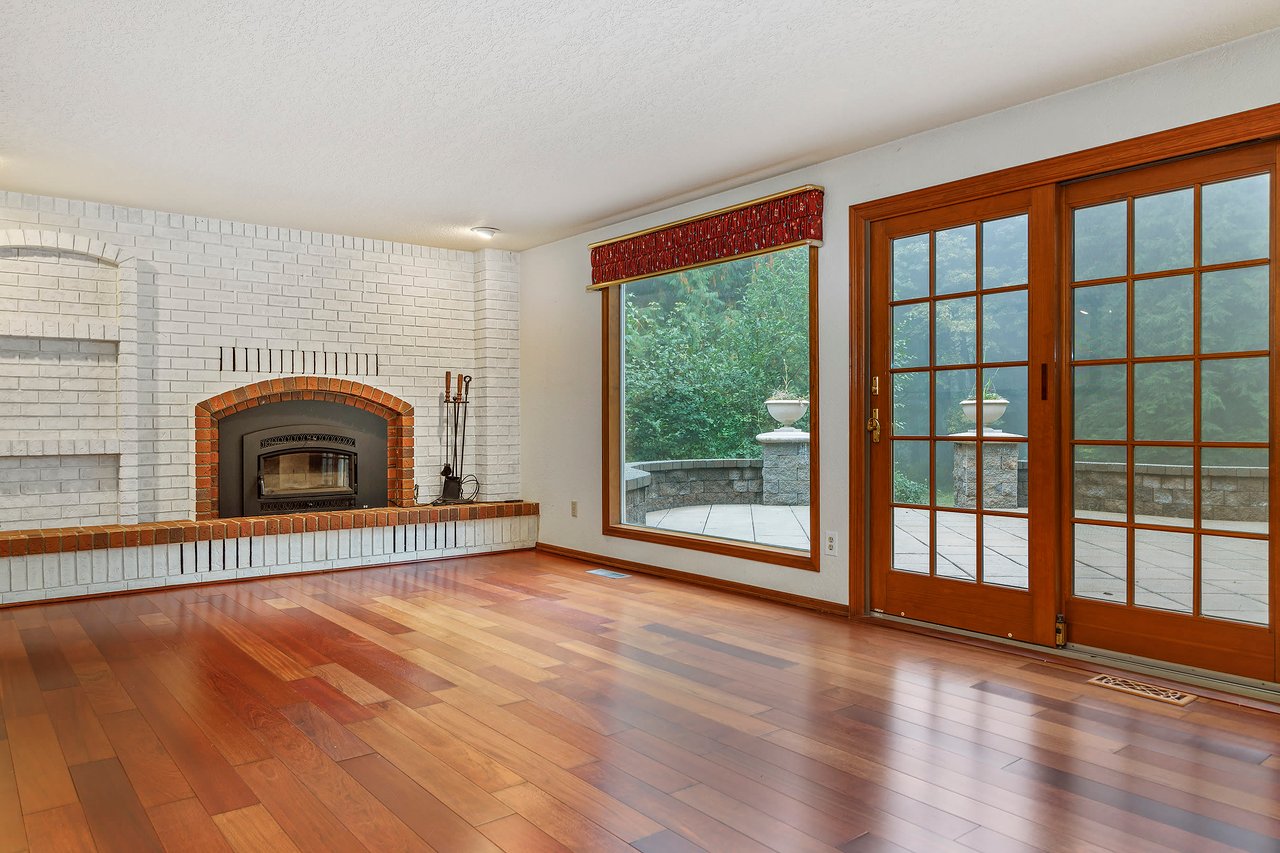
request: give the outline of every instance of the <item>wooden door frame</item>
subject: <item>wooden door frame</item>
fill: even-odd
[[[1280,103],[1217,118],[854,205],[849,207],[850,261],[850,306],[849,327],[851,380],[849,412],[850,436],[849,596],[851,617],[869,616],[869,539],[869,442],[863,426],[870,415],[867,350],[870,285],[870,234],[872,222],[900,215],[1027,189],[1056,193],[1056,186],[1064,182],[1211,151],[1219,148],[1280,137]],[[1041,225],[1054,231],[1047,236],[1056,260],[1058,223],[1056,218]],[[1061,397],[1059,370],[1050,370],[1049,393]],[[1280,600],[1280,572],[1272,570],[1272,602]],[[1272,305],[1273,340],[1280,335],[1280,311]],[[1280,496],[1280,478],[1271,477],[1272,507]],[[1272,398],[1272,421],[1280,420],[1280,399]],[[1061,611],[1062,589],[1055,589],[1056,607]],[[1280,630],[1276,630],[1276,658],[1280,661]],[[1059,349],[1057,363],[1064,362]],[[1273,530],[1273,554],[1277,536]]]

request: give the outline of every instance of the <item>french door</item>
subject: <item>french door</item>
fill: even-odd
[[[1049,388],[1054,342],[1045,332],[1054,316],[1052,245],[1045,252],[1044,230],[1053,217],[1053,194],[1039,189],[876,222],[872,228],[871,370],[871,513],[872,607],[880,612],[1037,643],[1052,642],[1054,626],[1054,415]]]
[[[1275,366],[1273,175],[1277,148],[1265,144],[1076,183],[1062,190],[1063,311],[1069,319],[1069,392],[1064,401],[1062,465],[1072,483],[1063,507],[1066,614],[1071,642],[1275,681],[1275,552],[1270,520],[1275,461]]]
[[[880,612],[1048,645],[1058,641],[1271,681],[1278,679],[1276,621],[1280,557],[1271,521],[1277,490],[1277,317],[1275,144],[1263,144],[874,221],[870,227],[869,372],[869,546],[871,607]]]

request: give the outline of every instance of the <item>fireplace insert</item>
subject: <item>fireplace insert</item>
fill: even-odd
[[[387,436],[386,421],[364,410],[325,401],[284,401],[251,409],[225,418],[219,425],[219,516],[228,517],[378,507],[387,505]]]

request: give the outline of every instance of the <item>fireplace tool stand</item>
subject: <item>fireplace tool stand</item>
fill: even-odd
[[[441,494],[431,505],[473,504],[480,489],[480,483],[474,474],[462,475],[462,469],[465,457],[467,418],[469,403],[469,391],[472,377],[458,372],[455,391],[452,371],[447,371],[445,377],[444,399],[446,427],[446,443],[449,461],[442,468],[441,475],[444,479]]]

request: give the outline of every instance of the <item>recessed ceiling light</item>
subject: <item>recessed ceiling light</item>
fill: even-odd
[[[492,239],[495,235],[499,233],[499,229],[487,226],[478,226],[470,229],[472,233],[476,234],[486,239]]]

